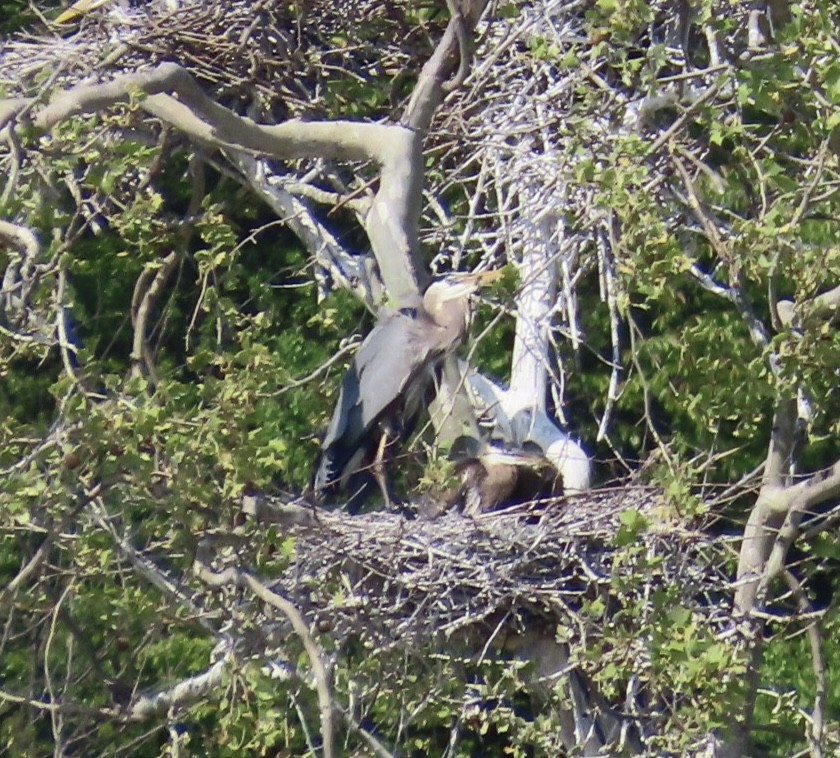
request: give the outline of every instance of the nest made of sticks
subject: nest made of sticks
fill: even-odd
[[[165,61],[175,61],[189,70],[222,104],[253,108],[258,98],[263,120],[322,116],[326,106],[321,96],[328,87],[359,85],[385,70],[403,77],[417,71],[447,22],[447,13],[421,26],[416,23],[411,2],[364,0],[343,3],[312,0],[299,4],[265,0],[185,0],[175,9],[162,0],[150,0],[126,6],[106,6],[73,23],[19,35],[0,43],[0,84],[14,94],[31,94],[44,82],[62,86],[108,79],[120,73],[151,67]]]
[[[470,518],[453,511],[435,519],[411,518],[389,512],[373,512],[357,516],[265,502],[258,518],[283,524],[276,534],[294,541],[288,566],[270,583],[273,590],[292,601],[314,624],[338,637],[358,636],[380,646],[423,644],[433,639],[495,627],[503,616],[512,628],[523,628],[538,619],[550,629],[557,625],[579,627],[581,608],[599,597],[608,606],[617,601],[617,584],[627,597],[644,598],[660,587],[679,588],[678,605],[702,613],[710,625],[720,629],[731,624],[724,556],[726,542],[669,517],[660,489],[632,485],[519,505]]]

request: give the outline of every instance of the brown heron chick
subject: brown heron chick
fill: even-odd
[[[345,375],[335,409],[321,447],[312,486],[317,499],[340,490],[348,493],[348,511],[356,512],[378,482],[387,503],[389,496],[385,480],[385,460],[393,458],[396,447],[411,434],[423,409],[427,406],[435,375],[444,358],[460,344],[466,334],[471,316],[470,298],[482,284],[500,278],[500,270],[473,274],[454,275],[429,284],[418,307],[386,312],[362,344]]]
[[[496,445],[484,443],[475,452],[469,453],[471,445],[458,460],[455,467],[460,481],[460,487],[448,497],[447,507],[459,505],[465,514],[471,516],[495,510],[507,506],[562,494],[562,482],[557,472],[540,451],[518,450],[509,450]]]

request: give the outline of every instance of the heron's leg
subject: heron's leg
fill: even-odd
[[[389,511],[391,507],[391,499],[385,472],[385,456],[386,450],[390,442],[389,429],[382,429],[379,443],[371,468],[372,473],[383,495],[386,507]]]

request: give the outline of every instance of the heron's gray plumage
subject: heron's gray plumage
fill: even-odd
[[[425,369],[427,361],[435,359],[440,352],[437,348],[418,344],[417,335],[418,327],[417,318],[406,312],[399,311],[385,316],[369,335],[358,351],[343,380],[337,404],[322,444],[322,454],[315,481],[315,492],[337,487],[346,488],[347,465],[355,455],[364,451],[366,440],[387,410],[398,411],[403,418],[400,425],[412,422],[412,418],[420,409],[416,406],[433,375]],[[422,386],[413,386],[412,403],[407,402],[406,390],[419,382]],[[370,453],[379,439],[370,439]],[[400,408],[393,407],[396,402]]]

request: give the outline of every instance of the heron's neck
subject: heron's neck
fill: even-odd
[[[448,308],[446,303],[436,303],[430,308],[426,307],[425,309],[430,319],[439,327],[451,332],[455,332],[460,335],[466,332],[471,320],[471,309],[468,305],[465,311],[454,308]]]

